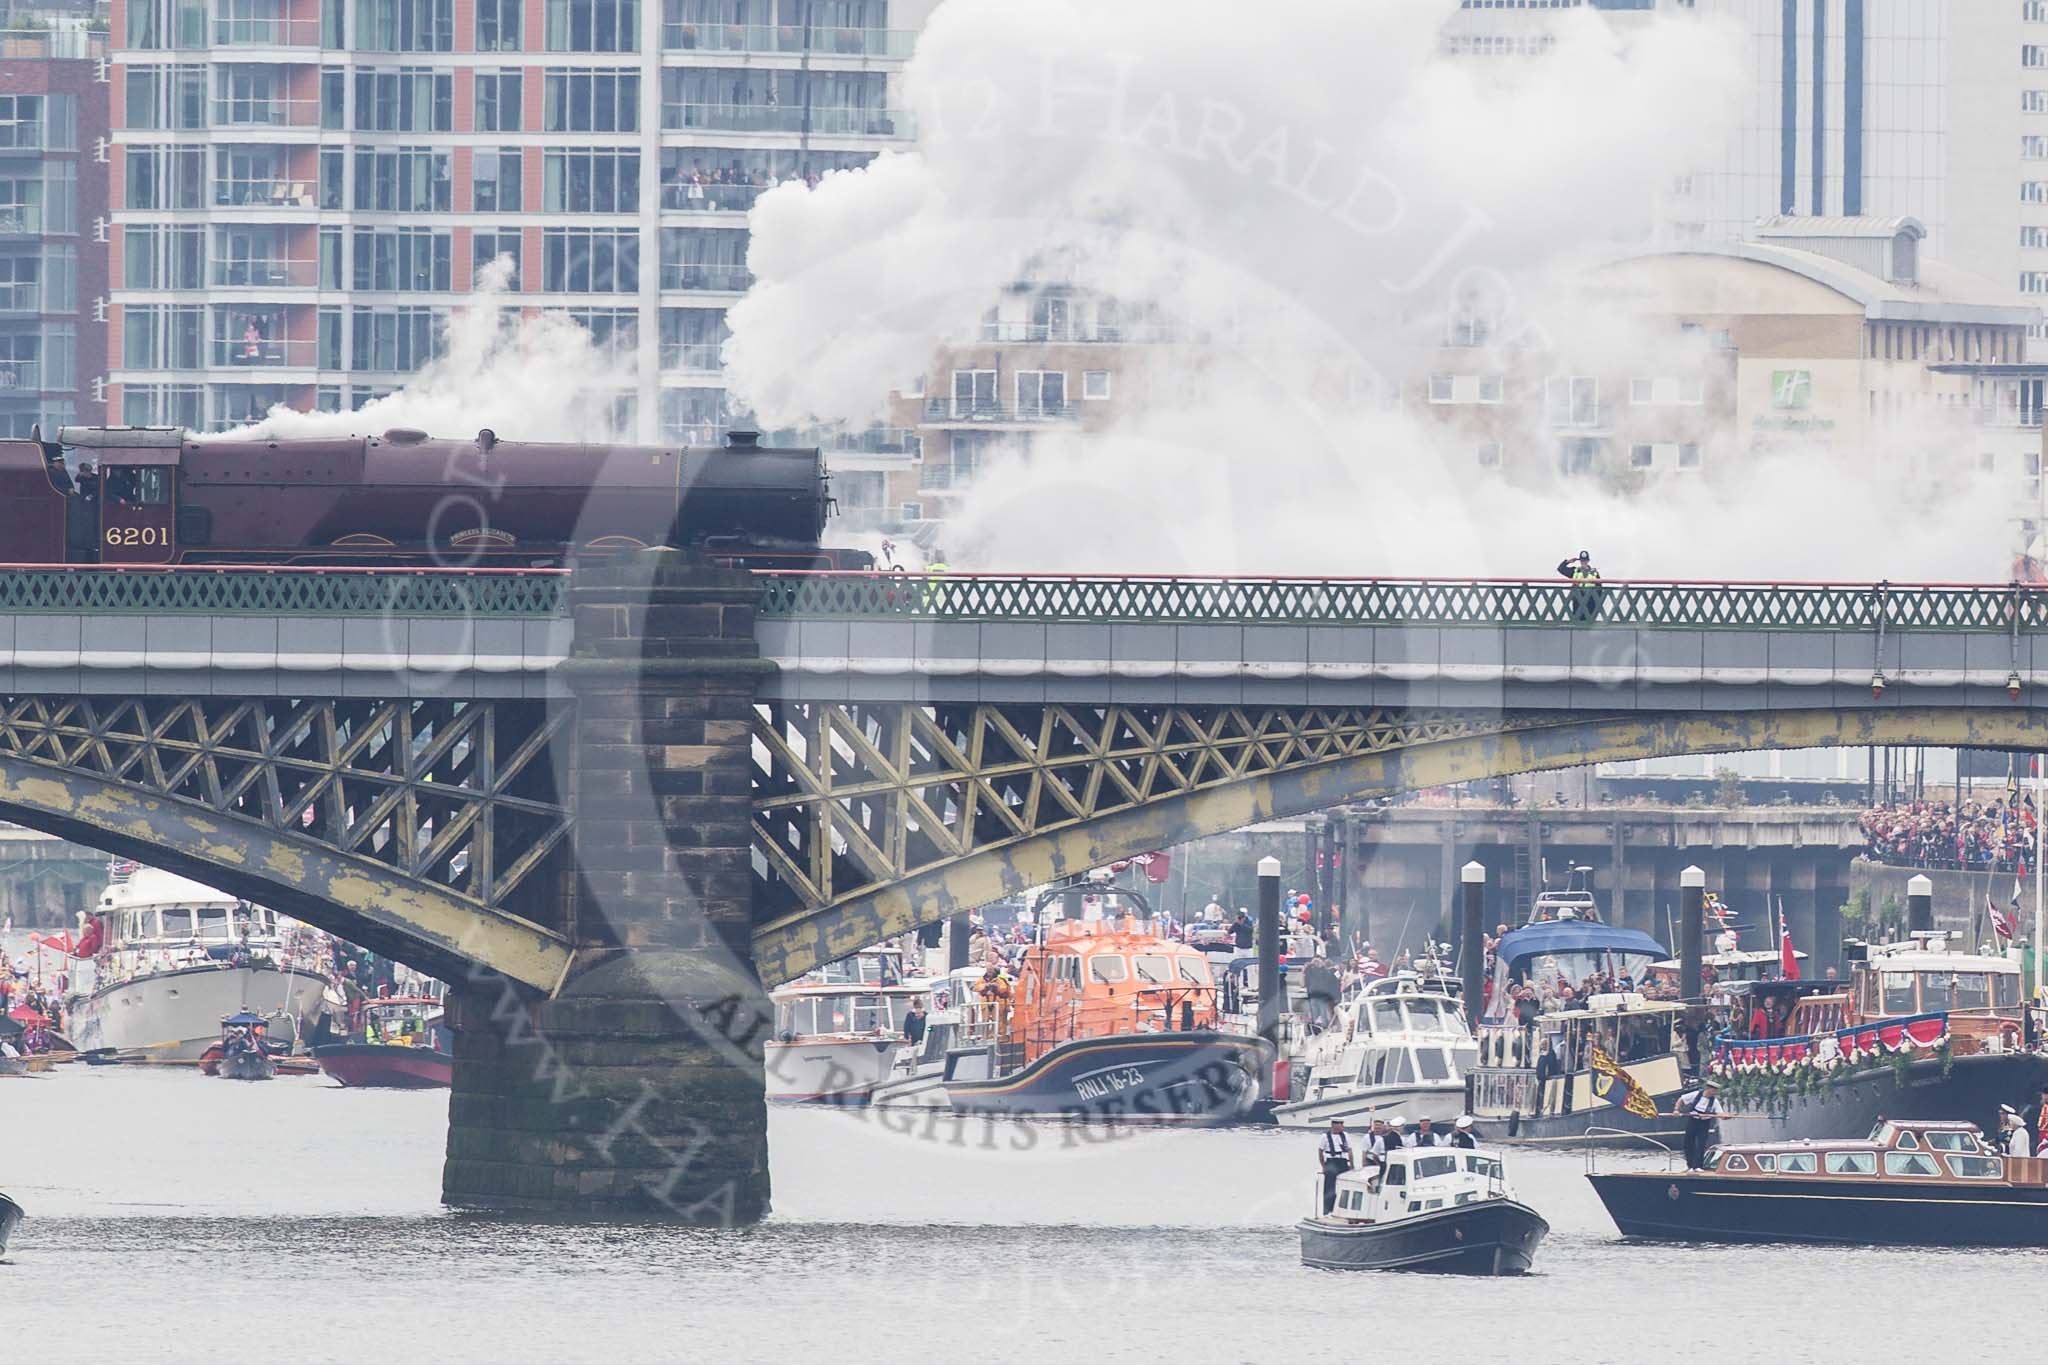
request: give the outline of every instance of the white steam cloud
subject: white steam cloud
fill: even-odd
[[[436,437],[466,437],[487,426],[504,438],[526,441],[631,440],[633,432],[615,428],[613,398],[619,387],[620,355],[596,343],[584,327],[557,313],[520,316],[527,297],[510,290],[511,261],[502,257],[482,268],[471,301],[450,315],[444,353],[420,369],[403,388],[349,413],[300,412],[279,405],[260,422],[222,434],[233,438],[264,439],[374,435],[395,428],[414,428]]]
[[[1735,29],[1691,14],[1615,25],[1588,10],[1556,13],[1554,46],[1536,58],[1456,59],[1442,45],[1456,0],[1309,0],[1258,16],[1220,1],[945,0],[926,29],[903,82],[917,126],[916,150],[762,196],[751,217],[754,287],[730,315],[727,379],[767,426],[869,421],[949,343],[971,342],[990,305],[1019,280],[1070,282],[1205,340],[1158,360],[1140,395],[1122,387],[1116,428],[985,467],[944,546],[956,566],[1006,569],[1528,575],[1589,547],[1610,577],[1978,577],[2000,574],[2011,532],[2005,509],[1968,475],[1945,489],[1908,483],[1928,434],[1897,430],[1876,448],[1716,461],[1746,476],[1663,481],[1636,493],[1580,478],[1512,484],[1478,472],[1473,444],[1388,402],[1454,310],[1478,303],[1499,339],[1536,338],[1547,355],[1584,364],[1675,344],[1563,284],[1610,244],[1646,235],[1660,189],[1724,143],[1747,82]]]

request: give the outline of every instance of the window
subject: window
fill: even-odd
[[[1682,443],[1678,446],[1677,459],[1677,468],[1682,471],[1689,470],[1698,470],[1701,466],[1701,447],[1695,443]]]
[[[355,208],[405,212],[447,212],[451,210],[452,191],[451,152],[424,147],[371,148],[355,147]]]
[[[2004,1162],[1997,1157],[1974,1154],[1957,1154],[1944,1157],[1945,1162],[1952,1173],[1958,1177],[1968,1179],[2000,1180],[2004,1178]]]
[[[352,308],[352,369],[411,372],[436,357],[444,320],[438,309],[409,306],[393,308]]]
[[[2022,45],[2022,68],[2035,69],[2048,67],[2048,47],[2037,45]]]
[[[1486,374],[1478,377],[1478,402],[1485,404],[1497,404],[1502,401],[1504,384],[1503,376],[1496,374]]]
[[[2021,272],[2019,287],[2021,293],[2036,294],[2048,293],[2048,272],[2038,271]]]
[[[580,52],[638,52],[638,0],[544,0],[545,50]]]
[[[1745,1172],[1749,1170],[1749,1164],[1743,1155],[1732,1153],[1723,1158],[1721,1170],[1732,1172]]]
[[[196,306],[128,305],[123,312],[123,360],[125,369],[164,370],[198,369],[202,365],[203,308]]]
[[[1103,984],[1114,984],[1124,982],[1128,977],[1127,963],[1120,955],[1099,953],[1089,958],[1091,980]]]
[[[1825,1169],[1830,1174],[1853,1175],[1875,1175],[1877,1168],[1876,1154],[1869,1152],[1830,1152],[1825,1155]]]
[[[543,233],[543,290],[549,292],[631,293],[638,291],[638,258],[639,242],[637,230],[550,228]]]
[[[952,415],[956,417],[986,415],[998,410],[996,392],[997,372],[993,370],[955,370],[952,374]]]
[[[638,129],[639,74],[626,70],[591,69],[551,69],[544,74],[543,130],[550,132],[577,131],[632,132]]]
[[[1895,1145],[1899,1148],[1912,1150],[1921,1147],[1918,1139],[1910,1132],[1903,1132],[1899,1134]]]
[[[197,289],[205,287],[204,268],[206,253],[204,230],[201,226],[158,226],[135,224],[123,229],[122,260],[126,287],[138,289]]]
[[[161,912],[161,936],[166,938],[187,937],[194,933],[194,921],[192,912],[188,909],[166,909]]]
[[[1777,1169],[1779,1174],[1813,1174],[1816,1170],[1816,1156],[1810,1152],[1790,1152],[1779,1154]]]
[[[1065,373],[1054,371],[1020,371],[1015,378],[1017,415],[1027,418],[1063,416],[1067,410]]]
[[[638,213],[640,185],[640,157],[636,148],[550,148],[543,153],[543,210],[547,212],[600,213]]]
[[[1213,981],[1208,964],[1203,958],[1181,953],[1175,960],[1179,978],[1183,983],[1201,986],[1213,985]]]
[[[2021,203],[2048,203],[2048,182],[2040,181],[2022,181],[2019,188]]]
[[[1085,370],[1083,374],[1083,400],[1107,400],[1111,394],[1111,379],[1110,372],[1105,370]]]
[[[1914,997],[1914,974],[1910,972],[1888,972],[1881,973],[1882,999],[1882,1013],[1889,1015],[1905,1015],[1917,1012]]]
[[[2048,159],[2048,136],[2028,134],[2021,138],[2021,160],[2039,160]]]
[[[521,0],[478,0],[476,11],[476,51],[483,52],[521,50],[523,45]]]
[[[520,211],[522,204],[522,154],[519,148],[479,149],[472,156],[472,193],[474,210],[479,213]]]
[[[1133,970],[1137,980],[1147,985],[1165,985],[1172,981],[1171,963],[1166,956],[1154,954],[1137,954],[1132,959]]]
[[[1939,1176],[1940,1170],[1932,1156],[1922,1152],[1892,1151],[1885,1154],[1884,1163],[1885,1173],[1890,1176]]]
[[[521,72],[517,70],[500,70],[486,68],[477,70],[475,78],[475,130],[479,132],[520,131],[522,118]]]
[[[519,267],[522,239],[517,230],[496,233],[479,231],[473,235],[473,258],[475,270],[479,275],[495,260],[501,257],[507,258],[510,273],[505,287],[516,292],[520,287]]]
[[[2020,93],[2022,113],[2048,113],[2048,90],[2025,90]]]
[[[1754,1156],[1754,1163],[1757,1170],[1764,1172],[1773,1172],[1776,1168],[1776,1157],[1772,1154],[1765,1153]]]
[[[414,52],[445,52],[453,50],[453,0],[359,0],[355,20],[356,48],[365,51]]]
[[[1630,383],[1630,403],[1640,405],[1652,403],[1655,385],[1653,380],[1645,378],[1631,378]]]
[[[1590,377],[1554,377],[1547,382],[1546,392],[1550,423],[1556,426],[1592,426],[1598,423],[1599,417],[1597,380]]]
[[[1630,468],[1642,470],[1651,469],[1654,465],[1654,446],[1638,443],[1630,445],[1629,462]]]
[[[442,230],[427,228],[372,229],[354,228],[352,243],[352,289],[367,291],[408,291],[447,292],[451,287],[452,236]]]
[[[1929,1149],[1947,1152],[1975,1152],[1980,1148],[1974,1134],[1957,1131],[1934,1131],[1926,1134],[1926,1144]]]
[[[1475,455],[1477,466],[1483,469],[1497,469],[1501,467],[1502,459],[1502,448],[1500,442],[1482,442],[1475,447]]]
[[[127,182],[125,206],[129,208],[162,209],[196,209],[201,207],[205,180],[204,163],[205,148],[200,146],[131,146],[126,157]],[[55,219],[55,208],[52,204],[49,218]]]
[[[355,128],[360,131],[447,132],[452,129],[452,71],[419,67],[391,70],[363,69],[355,74]]]
[[[1928,1012],[1951,1009],[1953,1005],[1953,980],[1951,972],[1936,971],[1920,973],[1921,1010]],[[1929,1145],[1939,1145],[1931,1137]]]
[[[1433,404],[1447,404],[1453,402],[1454,386],[1454,377],[1447,373],[1432,373],[1429,377],[1428,386],[1429,402]]]
[[[1424,1048],[1416,1050],[1416,1058],[1422,1079],[1432,1081],[1447,1080],[1450,1076],[1450,1064],[1442,1049]]]

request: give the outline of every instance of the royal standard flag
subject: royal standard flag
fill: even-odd
[[[1625,1111],[1646,1118],[1655,1118],[1659,1113],[1656,1103],[1648,1091],[1596,1044],[1591,1047],[1589,1065],[1597,1078],[1603,1079],[1608,1083],[1602,1086],[1599,1079],[1595,1081],[1596,1090],[1614,1099],[1617,1087],[1621,1091],[1619,1102]]]

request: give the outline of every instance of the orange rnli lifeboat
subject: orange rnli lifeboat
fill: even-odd
[[[949,1051],[944,1089],[954,1109],[964,1112],[1215,1124],[1245,1118],[1260,1099],[1260,1077],[1271,1069],[1273,1050],[1263,1039],[1219,1028],[1216,986],[1205,956],[1155,929],[1151,909],[1136,892],[1117,889],[1064,888],[1042,894],[1033,910],[1039,933],[1013,971],[1013,981],[990,975],[977,989],[984,1005],[978,1036]],[[1082,913],[1064,917],[1056,902]]]

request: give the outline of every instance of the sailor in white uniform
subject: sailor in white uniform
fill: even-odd
[[[1354,1168],[1354,1158],[1350,1142],[1341,1119],[1333,1119],[1319,1144],[1318,1163],[1323,1179],[1322,1211],[1326,1215],[1333,1211],[1336,1199],[1338,1176]]]
[[[1712,1144],[1712,1137],[1722,1110],[1718,1096],[1718,1083],[1710,1078],[1704,1084],[1680,1095],[1673,1113],[1686,1119],[1684,1142],[1688,1170],[1699,1170],[1705,1167],[1707,1150]]]

